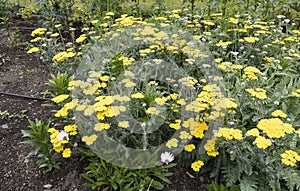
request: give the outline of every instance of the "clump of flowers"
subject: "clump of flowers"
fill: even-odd
[[[70,136],[74,136],[77,135],[77,125],[68,125],[63,128],[65,129],[60,131],[54,128],[50,128],[48,131],[50,134],[50,142],[52,143],[53,147],[54,150],[58,153],[62,152],[62,156],[65,158],[69,158],[71,155],[71,148],[67,146],[70,141]]]

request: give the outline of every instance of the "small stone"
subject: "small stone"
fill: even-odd
[[[53,185],[49,184],[47,184],[43,186],[43,188],[51,190],[49,189],[51,189]]]
[[[8,125],[7,124],[3,124],[1,127],[4,129],[8,129]]]

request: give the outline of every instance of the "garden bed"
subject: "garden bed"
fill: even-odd
[[[6,31],[0,31],[1,40],[0,45],[1,60],[0,65],[0,113],[0,149],[2,152],[0,156],[0,167],[1,165],[0,178],[1,190],[10,191],[39,191],[44,189],[43,185],[52,184],[51,190],[74,190],[83,191],[92,189],[82,185],[87,182],[80,175],[83,171],[83,167],[87,165],[85,161],[79,162],[78,158],[73,158],[63,161],[60,170],[55,170],[45,174],[38,167],[37,162],[35,157],[26,158],[32,147],[26,144],[19,143],[27,139],[22,137],[21,129],[28,129],[29,124],[28,120],[42,119],[47,120],[54,117],[48,107],[42,105],[50,101],[43,100],[43,94],[49,90],[49,86],[46,85],[50,78],[48,66],[33,55],[26,53],[26,44],[30,39],[31,29],[35,27],[35,20],[14,20],[12,27],[16,27],[20,29],[18,36],[20,41],[17,47],[11,47],[9,43],[9,39]],[[170,179],[172,183],[170,185],[165,184],[165,191],[173,190],[198,191],[205,190],[210,181],[208,177],[193,173],[192,171],[181,167],[176,167],[170,170],[175,173]],[[15,95],[8,95],[3,93],[17,94]],[[33,98],[42,98],[41,100]],[[32,98],[34,99],[27,98],[27,96]]]

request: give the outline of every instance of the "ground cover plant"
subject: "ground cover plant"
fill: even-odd
[[[89,162],[82,175],[88,181],[87,186],[104,190],[163,190],[164,186],[171,183],[169,179],[173,174],[169,172],[174,166],[192,169],[197,173],[204,174],[214,180],[206,189],[211,190],[300,190],[300,171],[299,167],[300,155],[300,110],[298,106],[300,94],[300,54],[299,5],[296,1],[278,2],[269,1],[265,3],[258,1],[223,1],[222,3],[213,1],[183,1],[185,8],[169,10],[163,1],[151,2],[155,8],[153,12],[144,12],[141,7],[148,3],[136,1],[134,5],[123,1],[112,1],[110,5],[101,1],[94,2],[95,9],[87,5],[83,15],[82,2],[74,2],[67,4],[63,1],[58,2],[38,1],[48,5],[40,7],[43,12],[41,26],[33,30],[28,44],[27,53],[35,55],[48,65],[53,78],[47,83],[51,89],[46,95],[52,100],[46,104],[53,112],[53,123],[37,121],[30,123],[31,130],[23,131],[24,136],[30,139],[23,142],[31,144],[35,147],[30,154],[36,155],[41,168],[50,171],[60,167],[62,161],[77,158]],[[124,5],[117,13],[118,3]]]

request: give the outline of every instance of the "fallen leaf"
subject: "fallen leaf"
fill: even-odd
[[[191,178],[196,178],[188,172],[186,170],[186,174]]]

